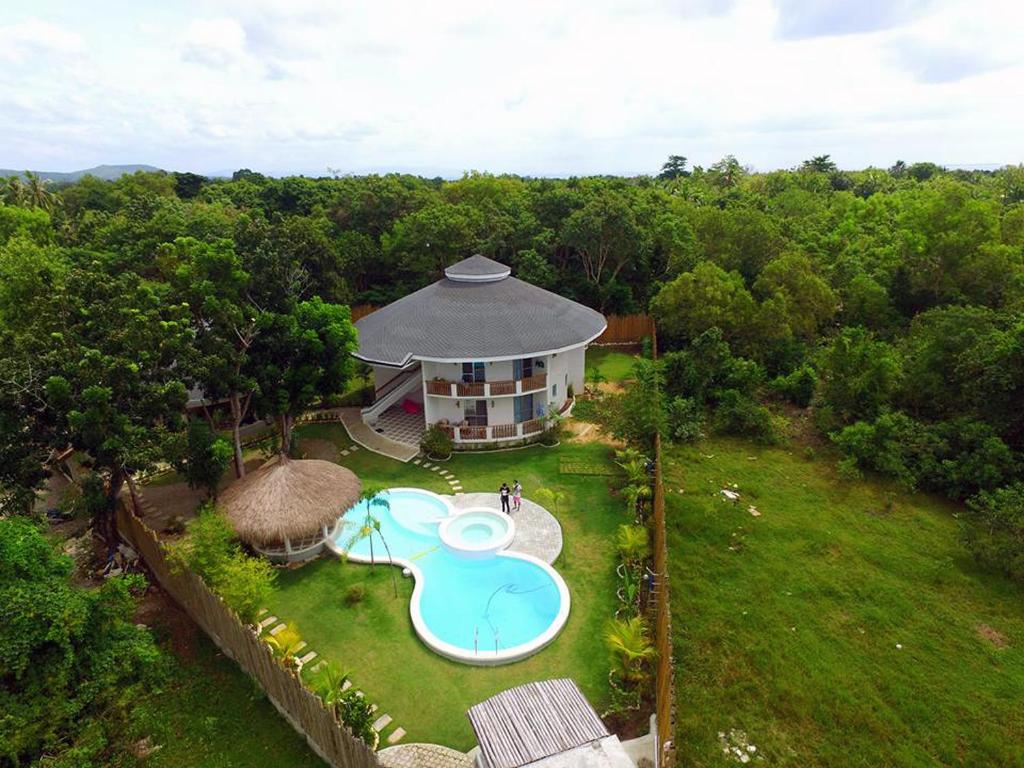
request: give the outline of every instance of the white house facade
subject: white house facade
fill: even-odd
[[[598,312],[511,276],[507,266],[477,254],[446,269],[444,278],[357,321],[359,348],[356,356],[373,367],[375,402],[363,410],[362,419],[378,432],[396,441],[416,444],[429,425],[440,424],[460,448],[527,441],[541,435],[552,412],[563,412],[572,402],[572,393],[583,390],[585,348],[606,329],[605,318]]]

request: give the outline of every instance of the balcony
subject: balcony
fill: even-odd
[[[518,380],[504,380],[480,382],[459,382],[442,379],[435,379],[426,381],[426,393],[430,395],[457,398],[488,398],[521,395],[546,389],[546,374],[537,374]]]
[[[492,442],[521,439],[536,435],[544,430],[544,419],[533,419],[525,422],[508,424],[501,424],[482,426],[462,426],[442,425],[442,429],[454,440],[456,444],[471,442]]]

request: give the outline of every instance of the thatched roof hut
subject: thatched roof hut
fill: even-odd
[[[362,486],[357,476],[348,469],[329,461],[309,459],[301,460],[277,458],[231,484],[220,496],[219,503],[241,539],[257,547],[315,537],[332,528],[339,517],[358,501]]]

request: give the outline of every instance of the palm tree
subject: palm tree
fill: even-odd
[[[334,709],[337,715],[339,703],[349,686],[345,686],[349,679],[349,674],[337,668],[328,661],[320,665],[315,678],[311,682],[311,687],[328,708]]]
[[[618,550],[624,561],[628,564],[640,563],[648,557],[650,550],[648,530],[644,527],[633,525],[621,524],[618,529],[617,542]]]
[[[26,190],[27,199],[30,205],[44,210],[51,213],[54,209],[56,197],[48,191],[47,187],[49,180],[43,179],[34,173],[26,171],[25,176],[27,181]]]
[[[624,620],[616,619],[609,622],[605,632],[605,642],[612,655],[616,670],[624,681],[640,683],[648,676],[647,663],[657,655],[657,651],[650,641],[646,624],[642,617],[636,616]]]
[[[556,517],[559,517],[559,507],[564,502],[567,497],[566,492],[546,487],[536,488],[536,490],[533,495],[536,500],[543,506],[553,508]]]
[[[4,204],[14,206],[21,206],[26,202],[27,198],[26,187],[19,176],[10,176],[6,181],[3,188],[3,194],[2,196]]]
[[[296,655],[302,646],[302,639],[294,625],[289,623],[284,629],[264,637],[264,640],[278,658],[290,669],[297,669]]]
[[[373,547],[373,537],[375,533],[380,539],[386,551],[392,577],[394,596],[398,598],[397,577],[394,571],[394,565],[389,546],[383,534],[380,520],[372,513],[375,508],[390,510],[390,503],[386,498],[388,490],[378,487],[371,487],[363,490],[360,496],[359,504],[365,504],[365,516],[363,522],[346,544],[346,552],[351,549],[354,544],[363,539],[369,540],[371,572],[374,567],[375,559]]]

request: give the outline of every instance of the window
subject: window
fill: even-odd
[[[532,394],[518,396],[514,398],[514,423],[521,423],[532,419],[534,411],[534,399]]]
[[[486,380],[485,367],[484,362],[464,362],[462,365],[462,383],[484,382]]]
[[[464,406],[464,418],[468,426],[487,426],[487,400],[476,400],[474,401],[467,401]]]
[[[552,385],[552,398],[557,398],[557,383]]]
[[[514,375],[514,380],[521,380],[532,376],[534,364],[531,358],[525,359],[517,359],[513,361]]]

